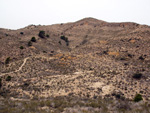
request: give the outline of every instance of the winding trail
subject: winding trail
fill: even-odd
[[[14,72],[17,72],[19,71],[22,70],[23,67],[26,63],[29,58],[28,56],[27,58],[25,58],[23,63],[19,68],[19,69]]]
[[[24,59],[22,64],[19,68],[19,69],[16,70],[11,72],[5,73],[0,73],[0,77],[5,75],[10,74],[17,72],[20,72],[18,71],[22,70],[23,67],[26,63],[29,58],[33,58],[31,57],[27,57],[25,58]],[[38,55],[33,57],[36,58],[43,58],[48,60],[55,59],[53,57],[49,57]]]
[[[19,69],[16,70],[11,72],[6,73],[2,73],[1,72],[0,77],[5,75],[8,74],[9,74],[20,71],[20,69],[21,71],[23,67],[26,63],[29,58],[28,56],[27,58],[25,58],[22,64],[19,68]]]

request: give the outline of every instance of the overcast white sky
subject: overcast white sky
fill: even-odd
[[[58,23],[73,22],[81,19],[87,17],[91,17],[110,22],[135,22],[137,23],[150,25],[150,0],[0,0],[0,28],[18,29],[26,26],[31,24],[40,25],[38,24],[45,25],[49,25]]]

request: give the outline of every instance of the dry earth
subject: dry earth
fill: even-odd
[[[79,21],[72,23],[50,25],[50,26],[40,26],[31,25],[21,29],[16,30],[0,29],[0,70],[1,84],[0,95],[4,98],[10,98],[13,100],[22,100],[39,99],[63,96],[71,97],[72,96],[83,98],[110,98],[114,99],[119,98],[131,101],[133,100],[136,94],[141,94],[145,102],[150,101],[150,89],[149,85],[150,79],[150,31],[150,27],[146,25],[141,25],[129,22],[123,23],[111,23],[91,18],[86,18]],[[32,42],[32,47],[28,43],[32,37],[36,37],[36,42]],[[44,37],[42,39],[39,35],[39,31],[45,31]],[[6,64],[6,59],[10,57],[10,61]],[[9,75],[12,80],[6,80]],[[61,36],[66,37],[63,40]],[[140,77],[135,77],[136,75],[140,75]]]

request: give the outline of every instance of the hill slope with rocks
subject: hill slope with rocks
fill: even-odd
[[[144,109],[146,112],[150,112],[149,106],[150,94],[150,89],[149,85],[150,79],[150,37],[150,27],[146,25],[142,25],[130,22],[118,23],[110,23],[92,18],[84,18],[84,19],[71,23],[48,25],[50,26],[40,26],[31,25],[21,29],[16,30],[0,29],[0,88],[0,94],[2,102],[0,104],[2,106],[0,109],[7,112],[7,106],[3,106],[5,102],[13,111],[18,110],[18,103],[21,103],[22,109],[26,109],[26,104],[38,103],[34,112],[40,110],[47,112],[89,112],[105,112],[105,110],[109,112],[118,112],[122,110],[137,112]],[[144,100],[138,104],[134,104],[135,98],[138,94],[142,97],[136,101]],[[15,108],[12,108],[9,101],[13,101],[17,104]],[[40,104],[44,102],[44,106]],[[144,106],[145,108],[138,106]],[[24,112],[21,108],[22,111],[17,112]],[[67,103],[67,105],[63,105]]]

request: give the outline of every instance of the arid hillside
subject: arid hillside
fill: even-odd
[[[127,111],[138,112],[144,109],[145,113],[150,112],[149,105],[150,107],[150,89],[149,85],[150,81],[150,27],[146,25],[142,25],[130,22],[118,23],[110,23],[92,18],[87,18],[71,23],[64,23],[46,26],[40,26],[31,25],[21,29],[16,30],[0,29],[0,96],[2,101],[0,105],[3,105],[6,101],[6,99],[10,99],[10,101],[28,102],[33,100],[35,104],[37,100],[47,102],[50,98],[51,102],[42,106],[37,104],[40,110],[45,110],[49,112],[62,112],[66,113],[75,112],[89,111],[89,113],[94,112],[105,112],[105,110],[112,113],[117,112],[118,109]],[[56,106],[58,99],[68,102],[65,107],[63,101],[60,106]],[[134,104],[134,102],[139,101],[142,100],[140,104]],[[75,105],[68,103],[69,102],[75,103]],[[139,107],[141,105],[147,108]],[[136,98],[137,94],[140,98]],[[61,110],[57,109],[61,106]],[[120,102],[120,105],[115,103]],[[4,109],[6,106],[0,108]],[[12,106],[9,103],[8,106]],[[66,106],[71,104],[72,106]],[[22,110],[17,112],[23,112]],[[78,107],[73,107],[78,105]]]

